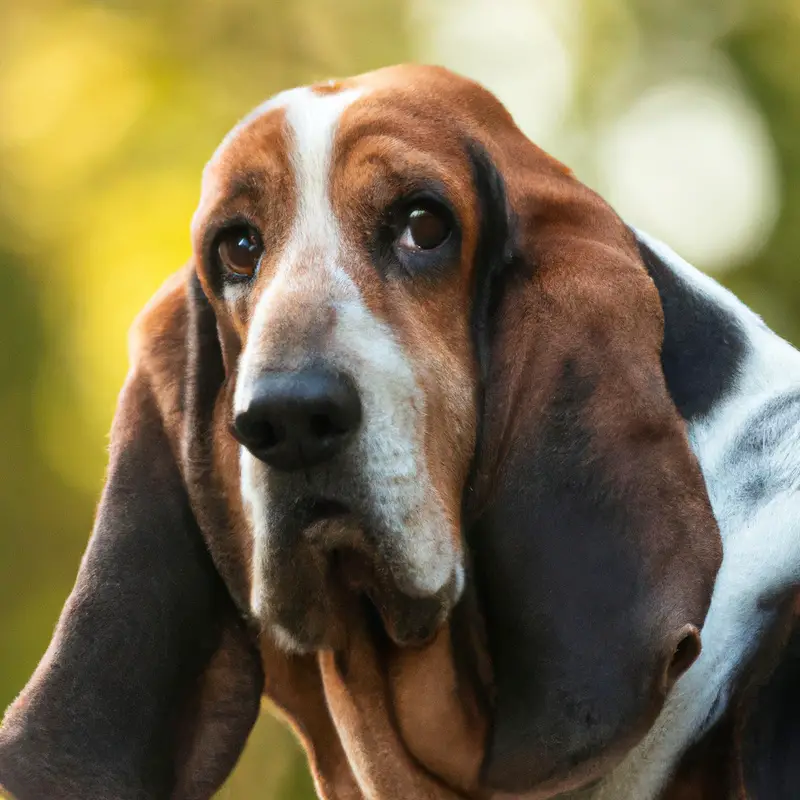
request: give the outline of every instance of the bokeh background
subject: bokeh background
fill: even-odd
[[[104,471],[106,438],[118,388],[126,372],[126,331],[132,319],[165,276],[183,263],[189,252],[188,224],[198,196],[200,169],[224,133],[247,110],[281,88],[407,60],[442,63],[483,81],[506,102],[525,131],[611,201],[624,218],[665,239],[683,255],[733,289],[782,335],[800,342],[800,0],[177,0],[88,2],[84,0],[0,0],[0,709],[10,702],[37,663],[71,585],[89,530]],[[288,733],[265,712],[239,767],[220,797],[300,800],[314,796],[301,754]]]

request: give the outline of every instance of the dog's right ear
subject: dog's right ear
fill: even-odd
[[[224,375],[218,344],[199,329],[210,324],[205,311],[191,308],[199,299],[193,270],[187,270],[170,280],[141,316],[132,339],[132,367],[120,397],[112,429],[108,474],[93,532],[76,581],[46,652],[30,681],[7,712],[0,732],[0,785],[20,800],[70,800],[167,798],[193,800],[211,797],[231,770],[257,717],[264,680],[257,645],[212,560],[185,487],[186,436],[203,437],[211,432],[188,429],[202,424],[186,411],[215,400]]]

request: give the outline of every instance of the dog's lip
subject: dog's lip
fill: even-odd
[[[430,641],[435,635],[443,620],[443,609],[440,601],[434,598],[421,599],[402,596],[398,591],[390,586],[391,577],[381,574],[381,570],[369,553],[356,548],[345,546],[334,549],[331,553],[331,569],[340,585],[349,593],[363,598],[370,604],[380,619],[385,633],[394,644],[401,647],[419,647]],[[418,612],[410,617],[405,613],[398,614],[399,603],[411,604]]]
[[[340,548],[367,549],[364,526],[360,515],[344,501],[334,498],[319,496],[308,500],[303,504],[299,519],[303,537],[307,543],[312,543],[320,552],[329,555]]]

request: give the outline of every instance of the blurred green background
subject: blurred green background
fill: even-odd
[[[10,702],[40,658],[71,584],[88,534],[104,471],[106,436],[119,386],[126,372],[126,331],[133,317],[166,275],[181,265],[189,253],[188,227],[204,162],[228,128],[251,107],[281,88],[406,60],[442,63],[479,79],[500,95],[532,138],[573,167],[579,176],[609,199],[626,219],[654,233],[734,290],[784,336],[800,344],[800,0],[290,0],[143,0],[139,2],[0,0],[0,708]],[[288,732],[265,714],[222,797],[299,800],[313,795],[302,757]]]

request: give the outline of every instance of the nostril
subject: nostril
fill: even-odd
[[[310,416],[309,421],[309,427],[312,434],[319,439],[329,438],[346,433],[347,429],[341,425],[337,424],[333,417],[327,414],[315,413]]]
[[[280,433],[274,424],[267,419],[261,418],[255,419],[245,414],[237,416],[234,427],[234,432],[239,441],[247,446],[263,449],[268,449],[276,446],[281,440]]]
[[[271,422],[264,420],[256,422],[253,426],[253,441],[257,443],[260,448],[265,449],[273,447],[279,443],[281,438],[275,426]]]

